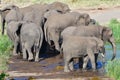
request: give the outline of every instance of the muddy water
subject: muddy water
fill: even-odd
[[[85,77],[93,77],[97,76],[101,77],[105,77],[104,74],[105,74],[104,70],[105,69],[100,67],[102,66],[98,63],[100,65],[97,65],[98,69],[98,71],[94,72],[93,73],[90,69],[86,72],[82,72],[82,71],[78,69],[78,64],[75,64],[74,66],[76,70],[76,71],[68,73],[64,73],[63,69],[64,67],[63,59],[60,59],[58,54],[54,54],[54,55],[51,53],[47,54],[42,54],[41,56],[45,58],[39,62],[33,62],[23,61],[21,57],[16,57],[14,56],[10,58],[9,63],[9,68],[8,73],[10,74],[10,78],[14,78],[14,80],[28,80],[30,78],[34,78],[49,79],[54,79],[58,78],[62,79],[67,78]],[[109,45],[104,46],[106,47],[106,61],[111,59],[112,57],[112,53],[111,46]],[[117,57],[115,58],[120,58],[120,54],[118,54],[120,51],[120,46],[118,43],[117,48]],[[89,69],[91,65],[88,65],[88,67]],[[8,80],[10,80],[9,78]],[[48,56],[45,56],[46,55]]]

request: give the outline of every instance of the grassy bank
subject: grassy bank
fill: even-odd
[[[10,51],[12,44],[10,40],[8,39],[7,35],[2,36],[0,33],[0,71],[6,71],[8,68],[7,63],[10,56]]]
[[[120,59],[117,59],[113,61],[108,61],[106,67],[106,69],[107,75],[113,78],[115,78],[115,80],[120,80]]]
[[[120,42],[120,21],[119,21],[116,19],[111,19],[109,23],[108,24],[109,27],[113,30],[113,34],[115,38],[115,40],[117,43]]]
[[[120,0],[2,0],[1,3],[3,4],[7,4],[11,3],[14,4],[12,3],[17,4],[21,6],[25,6],[36,3],[51,3],[55,1],[58,1],[63,2],[67,4],[72,8],[78,8],[85,7],[89,8],[93,7],[91,8],[95,7],[93,8],[102,7],[106,7],[104,8],[108,7],[119,6],[120,4]]]

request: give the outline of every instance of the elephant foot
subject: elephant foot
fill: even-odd
[[[17,53],[13,53],[13,56],[17,56],[18,54]]]
[[[34,58],[32,57],[28,57],[28,61],[34,60]]]
[[[96,69],[92,69],[93,72],[96,72]]]
[[[82,69],[82,72],[86,72],[87,70],[86,69]]]
[[[30,62],[34,62],[34,59],[30,59],[32,60],[27,60]]]
[[[35,62],[39,62],[40,59],[35,59]]]
[[[70,70],[66,69],[64,69],[64,72],[70,72]]]
[[[23,61],[27,61],[27,59],[25,58],[23,58]]]

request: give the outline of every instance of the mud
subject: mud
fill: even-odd
[[[12,56],[9,61],[9,66],[8,73],[10,76],[8,80],[12,79],[13,77],[14,79],[15,80],[29,80],[29,78],[42,79],[55,79],[57,78],[62,79],[66,79],[70,78],[68,79],[83,77],[98,77],[107,78],[107,77],[97,71],[95,72],[93,72],[90,70],[86,72],[82,72],[81,70],[77,70],[69,73],[65,73],[63,70],[64,66],[63,61],[64,60],[58,57],[60,56],[55,54],[54,56],[50,54],[49,54],[50,56],[48,57],[47,55],[46,59],[45,57],[41,60],[38,62],[34,62],[24,61],[23,62],[22,57],[18,56]]]

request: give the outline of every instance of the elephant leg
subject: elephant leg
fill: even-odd
[[[57,33],[53,33],[52,36],[53,42],[54,40],[55,48],[56,50],[60,51],[59,40],[59,35]]]
[[[28,60],[31,61],[34,59],[33,56],[33,54],[31,50],[31,46],[30,48],[29,45],[25,45],[28,46],[26,48],[28,52]]]
[[[91,62],[93,71],[96,71],[95,58],[94,54],[91,49],[88,49],[87,52]]]
[[[73,71],[74,70],[73,63],[74,65],[73,59],[69,64],[68,66],[71,68],[69,69]]]
[[[14,43],[13,55],[16,56],[17,54],[17,45],[18,44]]]
[[[37,48],[36,50],[35,61],[38,62],[39,60],[39,49]]]
[[[70,58],[66,57],[64,60],[64,65],[65,63],[64,68],[64,72],[70,72],[69,64],[70,60]]]
[[[13,51],[13,55],[17,55],[17,51],[18,45],[18,38],[15,38],[14,47]]]
[[[22,43],[22,46],[23,50],[22,48],[23,52],[22,50],[23,54],[23,60],[27,60],[27,56],[26,49],[24,43]]]
[[[83,71],[86,71],[86,67],[89,59],[89,57],[87,56],[83,58]]]

